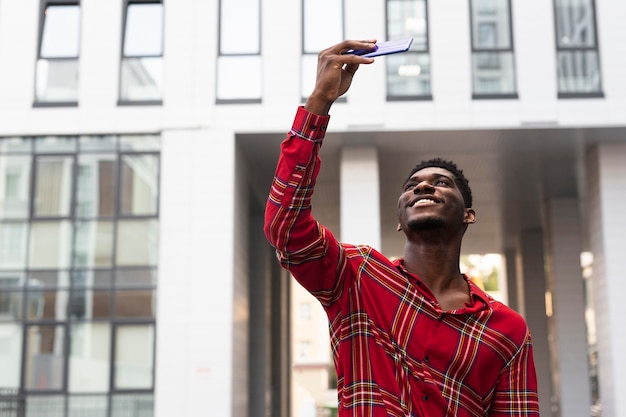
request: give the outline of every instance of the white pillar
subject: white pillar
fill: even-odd
[[[552,364],[555,371],[553,380],[556,403],[560,409],[558,415],[565,417],[586,417],[590,416],[591,392],[589,374],[585,317],[584,283],[580,261],[580,255],[582,250],[580,225],[579,200],[574,198],[552,200],[547,203],[546,210],[548,242],[547,253],[549,276],[548,280],[552,303],[551,331],[552,355]]]
[[[626,268],[626,257],[624,251],[626,239],[626,218],[624,214],[626,203],[626,144],[603,144],[591,150],[587,157],[589,216],[588,223],[590,244],[594,257],[592,278],[595,309],[599,369],[598,374],[603,417],[620,417],[626,415],[626,356],[626,316],[623,311],[626,282],[624,275]]]
[[[522,232],[520,238],[520,257],[518,278],[522,279],[522,288],[523,306],[522,311],[532,334],[534,357],[538,382],[538,390],[541,415],[546,416],[551,416],[552,390],[552,383],[548,337],[548,326],[546,314],[546,305],[545,301],[546,285],[544,265],[544,255],[543,234],[541,230]]]
[[[158,284],[155,401],[155,417],[231,416],[233,407],[233,356],[237,354],[235,343],[235,322],[245,320],[246,311],[237,311],[233,294],[236,287],[234,265],[234,200],[235,196],[234,169],[234,135],[230,132],[222,132],[201,129],[168,131],[162,134],[159,278]],[[247,389],[247,382],[240,389]]]
[[[377,148],[371,147],[344,147],[341,152],[340,171],[340,219],[341,225],[340,240],[355,244],[367,244],[380,251],[381,245],[379,168]]]

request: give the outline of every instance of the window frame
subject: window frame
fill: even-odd
[[[429,63],[429,94],[401,95],[394,95],[389,93],[388,64],[389,63],[385,62],[386,66],[385,73],[386,101],[390,102],[411,101],[433,101],[432,86],[431,56],[430,47],[430,27],[429,4],[429,0],[421,0],[424,4],[424,13],[426,26],[425,35],[426,40],[425,41],[424,50],[412,50],[410,49],[402,54],[404,56],[416,56],[424,55],[428,57]],[[415,0],[385,0],[385,32],[387,39],[391,40],[389,20],[389,3],[392,1],[417,1]]]
[[[594,46],[559,47],[558,30],[558,11],[557,2],[560,0],[552,0],[553,9],[555,46],[557,93],[557,98],[562,99],[595,98],[603,98],[605,95],[603,89],[602,67],[598,36],[598,31],[596,5],[596,0],[589,0],[591,12],[593,13],[592,24],[593,22]],[[598,91],[590,92],[563,92],[559,91],[559,71],[558,56],[560,52],[589,52],[588,51],[597,52],[597,57],[598,73],[600,76]]]
[[[474,19],[473,6],[474,0],[469,0],[470,34],[471,67],[472,73],[472,99],[478,100],[489,99],[519,99],[517,80],[517,76],[515,54],[513,26],[512,5],[511,0],[501,0],[507,3],[509,47],[484,47],[480,48],[475,46],[474,27]],[[503,54],[510,53],[512,58],[513,93],[475,93],[474,86],[477,75],[474,70],[474,59],[476,55],[482,53],[490,53]]]
[[[80,61],[80,57],[82,46],[82,9],[80,0],[40,0],[40,5],[38,23],[38,36],[36,58],[35,62],[37,63],[42,59],[46,59],[41,56],[41,49],[43,45],[44,27],[46,20],[45,12],[48,6],[78,6],[80,15],[79,20],[79,46],[77,55],[74,57],[57,57],[52,59],[62,61],[77,60],[77,66]],[[78,107],[78,102],[79,85],[77,81],[77,100],[69,101],[39,101],[37,98],[37,82],[38,72],[36,68],[35,73],[33,100],[32,106],[35,108],[46,107]]]
[[[218,93],[220,80],[219,73],[219,66],[221,58],[252,57],[258,57],[260,62],[262,58],[262,26],[263,22],[262,18],[263,12],[261,0],[257,0],[259,13],[258,14],[258,43],[256,52],[238,53],[222,52],[222,40],[223,36],[222,31],[224,23],[221,17],[223,9],[223,2],[233,0],[218,0],[218,16],[217,39],[216,38],[217,46],[216,73],[215,82],[215,103],[219,105],[224,104],[255,104],[262,103],[262,98],[263,94],[262,89],[262,76],[260,79],[260,97],[240,98],[220,98]]]
[[[117,106],[158,106],[163,105],[163,91],[161,91],[161,98],[157,100],[129,100],[121,98],[123,65],[125,60],[128,58],[161,58],[161,65],[164,66],[165,32],[165,6],[163,0],[123,0],[122,11],[120,57],[120,61],[118,77],[118,95]],[[163,11],[162,16],[163,15],[161,41],[161,55],[144,55],[128,57],[125,54],[124,47],[126,39],[126,28],[128,16],[128,7],[133,4],[160,4]]]

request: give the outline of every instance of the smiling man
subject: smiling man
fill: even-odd
[[[338,417],[376,417],[403,416],[412,417],[539,416],[537,387],[529,329],[522,317],[506,306],[490,297],[459,272],[459,261],[462,238],[469,225],[475,222],[471,190],[463,173],[453,162],[436,159],[421,162],[410,173],[401,190],[397,207],[398,230],[404,232],[406,241],[403,258],[392,261],[371,247],[339,242],[327,228],[317,222],[311,213],[311,198],[321,162],[318,155],[330,117],[328,113],[335,100],[347,91],[360,64],[372,64],[373,59],[344,53],[351,49],[373,49],[375,41],[345,41],[319,53],[316,85],[306,104],[298,109],[292,128],[283,142],[276,172],[266,207],[265,232],[270,243],[275,247],[279,261],[322,305],[328,315],[331,341],[338,381]]]

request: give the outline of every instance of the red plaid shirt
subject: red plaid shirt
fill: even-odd
[[[339,416],[382,417],[396,416],[411,417],[539,416],[537,386],[529,331],[522,317],[468,281],[471,299],[464,308],[452,311],[442,311],[433,295],[417,277],[404,269],[402,260],[391,261],[370,246],[357,246],[338,242],[329,230],[311,216],[311,198],[320,163],[318,155],[330,116],[311,115],[300,106],[291,130],[284,141],[266,208],[265,233],[276,250],[282,266],[288,269],[299,282],[321,302],[329,318],[331,342],[338,379]]]

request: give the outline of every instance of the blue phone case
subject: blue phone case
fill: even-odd
[[[406,38],[397,40],[381,42],[376,44],[376,48],[373,50],[350,50],[346,52],[348,53],[358,55],[366,57],[373,57],[397,53],[404,52],[408,51],[413,41],[413,37]]]

